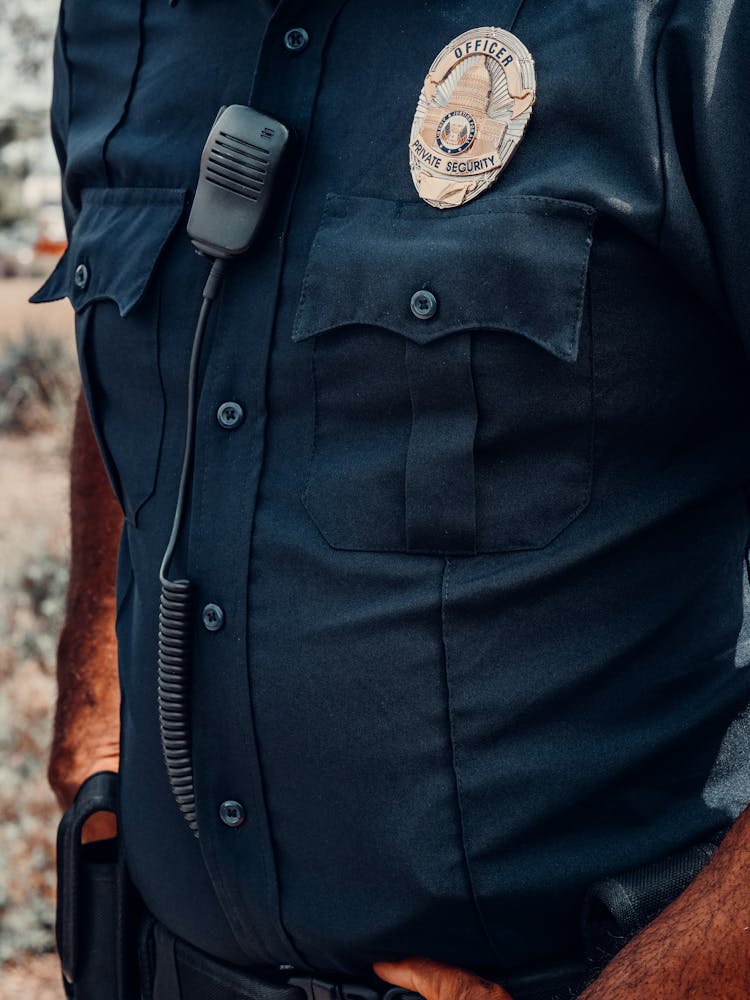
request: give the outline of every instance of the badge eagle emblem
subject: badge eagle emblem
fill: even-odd
[[[410,140],[410,164],[412,176],[420,198],[439,209],[459,206],[476,197],[493,184],[507,164],[522,139],[535,99],[536,83],[533,59],[524,45],[511,33],[494,26],[469,30],[448,44],[437,57],[426,76],[415,113]]]

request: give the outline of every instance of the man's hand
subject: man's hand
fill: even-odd
[[[117,771],[119,762],[119,692],[115,630],[115,573],[118,547],[123,517],[106,475],[82,396],[76,409],[71,460],[71,568],[66,618],[58,649],[58,696],[48,778],[62,808],[69,808],[79,787],[88,776],[101,770]],[[83,839],[98,839],[114,835],[114,817],[103,814],[92,817],[86,827]]]
[[[427,1000],[512,1000],[509,994],[498,985],[464,970],[424,958],[413,958],[402,961],[377,963],[372,967],[379,977],[389,983],[422,995]]]
[[[579,1000],[746,1000],[750,995],[750,808],[739,818],[712,859],[685,892],[635,938],[609,963],[597,980],[584,991]],[[428,1000],[507,1000],[508,992],[463,970],[420,958],[374,965],[375,973],[390,983],[422,994]]]

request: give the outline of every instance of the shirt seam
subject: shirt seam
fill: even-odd
[[[458,753],[455,735],[455,720],[449,670],[449,657],[447,637],[447,615],[451,566],[451,560],[445,558],[441,597],[441,638],[443,650],[443,665],[445,678],[451,760],[451,765],[454,777],[462,853],[467,881],[475,913],[491,951],[500,965],[502,958],[496,947],[487,922],[479,902],[479,897],[473,876],[469,857],[463,801],[464,793],[461,774],[457,759]]]
[[[145,44],[145,0],[141,0],[139,9],[138,28],[138,47],[135,65],[132,72],[129,88],[120,115],[105,137],[102,147],[101,156],[107,185],[111,187],[112,179],[108,157],[109,147],[112,140],[122,127],[127,118],[132,100],[135,92],[142,64]]]
[[[667,212],[667,178],[664,133],[664,119],[658,77],[658,66],[662,45],[666,34],[679,3],[679,0],[671,0],[671,4],[659,33],[655,46],[652,70],[652,79],[654,91],[659,159],[661,198],[660,212],[656,235],[657,245],[661,250]]]

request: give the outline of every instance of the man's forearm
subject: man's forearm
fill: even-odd
[[[599,978],[583,995],[581,1000],[618,1000],[653,997],[669,1000],[692,997],[708,1000],[741,1000],[750,996],[750,810],[746,810],[736,822],[712,859],[687,890],[651,924],[615,957]]]
[[[122,513],[109,484],[90,423],[85,401],[80,396],[76,408],[71,457],[71,569],[66,618],[58,650],[58,698],[48,778],[62,806],[67,807],[81,782],[94,770],[117,769],[119,736],[119,692],[115,632],[115,569],[122,522]]]

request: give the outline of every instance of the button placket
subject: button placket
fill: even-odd
[[[236,829],[244,823],[246,818],[246,814],[244,806],[239,802],[235,800],[227,800],[220,805],[219,812],[220,820],[229,828]]]
[[[195,776],[199,818],[205,803],[201,831],[207,866],[238,940],[258,941],[257,950],[271,956],[282,954],[298,965],[304,964],[281,921],[272,834],[260,774],[257,740],[252,717],[247,654],[247,595],[242,591],[251,561],[252,526],[265,446],[265,370],[275,322],[276,299],[272,288],[278,288],[283,267],[284,233],[296,185],[296,173],[287,185],[271,227],[276,238],[268,241],[244,287],[243,298],[254,301],[252,351],[242,336],[246,322],[230,296],[224,298],[220,320],[228,334],[214,340],[206,362],[205,386],[218,383],[230,371],[233,385],[242,385],[244,414],[243,431],[245,452],[240,460],[230,462],[206,427],[219,418],[215,395],[206,393],[199,423],[196,456],[197,481],[190,555],[204,594],[224,594],[228,580],[237,581],[238,592],[225,621],[221,641],[203,631],[207,669],[194,669],[193,694],[207,715],[223,718],[219,757],[215,736],[197,726],[194,739]],[[299,163],[304,156],[328,35],[343,0],[307,7],[300,2],[283,3],[271,18],[258,62],[250,102],[296,130]],[[222,828],[215,812],[228,793],[246,809],[245,829],[251,828],[253,851],[248,856],[246,837],[216,839]],[[304,58],[297,59],[285,46],[285,36],[300,15],[311,18]]]
[[[284,37],[284,44],[286,49],[293,54],[299,54],[309,45],[309,34],[304,28],[296,27],[287,31]]]
[[[224,611],[220,606],[214,603],[209,603],[204,608],[202,614],[202,621],[205,629],[210,632],[218,632],[223,628],[225,619]]]
[[[222,428],[228,430],[233,430],[240,426],[244,418],[244,409],[239,403],[232,401],[228,401],[221,404],[217,411],[217,421]]]

